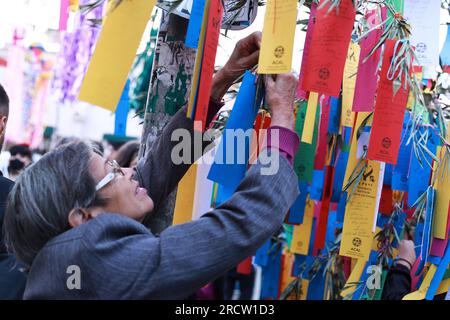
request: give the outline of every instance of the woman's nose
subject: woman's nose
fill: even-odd
[[[134,170],[131,168],[121,168],[124,173],[126,178],[132,179],[134,174]]]

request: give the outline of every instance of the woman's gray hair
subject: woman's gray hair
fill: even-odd
[[[94,151],[91,146],[83,142],[77,141],[60,147],[49,153],[24,171],[17,181],[9,196],[4,219],[4,228],[5,240],[9,250],[13,252],[20,261],[30,266],[38,253],[49,240],[70,229],[68,218],[70,211],[75,208],[86,208],[104,205],[106,200],[98,197],[95,188],[95,181],[89,171],[89,164]]]

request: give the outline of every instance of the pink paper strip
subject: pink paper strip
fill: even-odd
[[[447,237],[445,240],[436,238],[433,238],[430,253],[431,255],[439,257],[443,257],[448,243],[449,238],[450,226],[450,206],[449,208],[447,222],[447,231],[446,233]]]
[[[421,260],[422,260],[421,255],[416,259],[416,260],[414,264],[410,274],[411,274],[412,281],[411,282],[411,291],[415,291],[418,283],[421,278],[423,275],[423,273],[420,274],[416,276],[417,270]]]
[[[308,23],[307,28],[306,38],[304,47],[301,67],[298,85],[297,92],[297,98],[307,100],[309,95],[308,92],[302,90],[302,82],[304,78],[305,71],[308,60],[308,54],[311,44],[315,22],[315,20],[317,9],[317,4],[312,2],[310,16]]]
[[[355,112],[372,112],[374,108],[376,89],[377,89],[378,67],[381,55],[381,47],[364,63],[364,61],[381,37],[383,31],[381,28],[371,32],[368,36],[361,41],[361,49],[355,89],[354,99],[352,109]],[[366,19],[370,22],[372,28],[380,24],[377,13],[377,10],[372,10],[367,13]],[[384,7],[382,12],[383,20],[386,15],[386,8]]]
[[[61,0],[60,11],[59,31],[66,31],[67,29],[67,23],[69,15],[69,12],[70,0]]]

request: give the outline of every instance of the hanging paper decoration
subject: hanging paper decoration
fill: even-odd
[[[217,49],[219,42],[220,29],[223,12],[223,8],[221,0],[206,0],[211,2],[207,5],[208,11],[208,16],[205,28],[204,44],[200,50],[204,50],[201,54],[201,72],[199,76],[199,82],[196,94],[194,109],[195,111],[195,121],[201,121],[201,130],[204,131],[206,127],[206,122],[208,115],[208,109],[211,93],[212,85]],[[199,51],[196,58],[200,58]]]
[[[314,27],[316,19],[317,9],[317,4],[314,2],[312,2],[311,5],[310,13],[307,26],[306,37],[303,51],[301,68],[300,73],[298,86],[297,91],[297,98],[307,100],[308,98],[308,93],[303,90],[303,83],[305,76],[305,71],[308,65],[308,60],[309,52],[311,45]]]
[[[403,82],[395,85],[397,86],[397,93],[393,89],[393,82],[399,72],[397,62],[396,53],[402,50],[402,42],[393,40],[387,40],[383,60],[383,65],[381,71],[381,78],[379,84],[375,109],[373,124],[368,152],[368,158],[374,160],[382,161],[395,165],[397,161],[400,144],[402,125],[409,92],[409,86],[401,84],[404,82],[404,76],[401,78]]]
[[[439,34],[439,22],[441,2],[440,0],[405,0],[404,7],[404,14],[406,19],[411,26],[411,45],[415,47],[415,51],[417,58],[416,64],[423,66],[435,67],[439,65],[439,38],[430,36],[431,35]]]
[[[60,13],[59,30],[62,31],[66,31],[67,29],[67,23],[69,16],[69,14],[70,0],[61,0],[60,5]]]
[[[359,57],[359,61],[357,69],[355,89],[352,110],[355,112],[372,112],[374,107],[377,82],[378,68],[381,55],[381,47],[379,48],[370,56],[369,55],[371,51],[380,40],[383,31],[381,27],[377,27],[361,40],[361,51]],[[383,6],[381,16],[378,16],[377,10],[369,10],[366,14],[365,18],[370,24],[368,28],[380,26],[382,21],[386,20],[386,8]]]
[[[129,93],[130,87],[130,83],[131,82],[127,81],[115,113],[115,124],[114,135],[126,137],[126,129],[127,125],[128,113],[130,108]]]
[[[150,18],[156,0],[135,0],[133,1],[123,1],[120,5],[110,9],[102,30],[79,94],[78,98],[83,101],[99,106],[112,111],[116,108],[127,79],[145,28]]]
[[[92,24],[91,21],[96,20],[101,20],[103,8],[100,6],[90,11],[79,11],[75,14],[74,29],[70,32],[64,33],[62,41],[61,50],[57,58],[53,80],[53,90],[61,102],[74,102],[77,97],[90,60],[101,28]],[[89,0],[81,0],[79,4],[83,6],[92,2]]]
[[[292,64],[292,55],[295,32],[297,13],[297,0],[268,0],[267,5],[261,44],[258,68],[259,74],[277,74],[290,72]]]
[[[330,4],[328,3],[317,11],[317,16],[310,48],[308,54],[308,64],[305,71],[305,77],[302,83],[302,89],[305,91],[312,91],[336,97],[339,96],[341,88],[343,72],[352,30],[354,25],[355,9],[351,0],[341,0],[338,10],[329,10]]]

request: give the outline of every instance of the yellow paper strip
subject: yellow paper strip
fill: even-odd
[[[350,149],[348,161],[345,174],[343,185],[344,186],[346,185],[350,177],[358,162],[357,155],[357,145],[358,147],[356,136],[357,138],[357,133],[358,129],[366,118],[371,114],[367,112],[361,112],[357,114],[357,116],[355,126],[353,129],[353,135]],[[371,125],[369,121],[367,125]],[[353,125],[352,123],[351,128]]]
[[[351,296],[356,291],[356,287],[355,283],[359,282],[365,267],[366,261],[362,259],[358,259],[345,285],[343,290],[341,292],[341,297],[344,298]]]
[[[309,280],[303,279],[302,280],[302,285],[299,299],[297,300],[307,300],[308,291],[309,285]]]
[[[437,268],[436,265],[432,264],[429,269],[424,278],[420,287],[417,291],[411,293],[405,296],[402,300],[424,300],[429,287]]]
[[[258,68],[258,73],[263,74],[278,74],[290,72],[292,65],[292,56],[297,18],[297,10],[298,0],[268,0],[266,6],[266,10],[263,30]]]
[[[127,79],[130,70],[143,34],[150,17],[155,4],[157,0],[135,0],[131,1],[124,1],[118,6],[110,12],[102,30],[80,91],[78,99],[109,110],[114,112],[124,89]]]
[[[433,227],[432,231],[433,237],[444,240],[447,238],[447,224],[448,214],[450,199],[450,179],[449,164],[445,157],[445,153],[443,151],[441,158],[440,155],[442,149],[438,147],[438,157],[441,161],[440,170],[435,172],[437,181],[436,186],[436,193],[434,214],[433,221]],[[449,141],[449,134],[447,134],[446,140]]]
[[[197,172],[197,165],[195,162],[189,169],[178,185],[178,188],[174,213],[173,225],[181,224],[192,221],[193,216],[193,212],[195,191]]]
[[[295,258],[294,254],[290,253],[285,253],[284,256],[282,274],[281,279],[281,283],[280,288],[281,286],[281,292],[283,292],[291,282],[293,282],[296,278],[292,276],[292,269]]]
[[[294,253],[304,255],[308,255],[309,245],[311,237],[312,228],[314,213],[314,202],[309,199],[306,203],[303,224],[299,225],[295,225],[293,229],[293,236],[291,244],[291,252]]]
[[[373,226],[376,203],[377,199],[378,183],[380,176],[380,163],[378,162],[369,160],[363,176],[360,181],[346,207],[342,235],[340,251],[340,255],[367,261],[369,257],[373,242]]]
[[[450,287],[450,279],[446,279],[442,281],[437,290],[435,295],[439,295],[448,292]]]
[[[360,46],[356,43],[352,42],[349,47],[344,72],[343,84],[342,103],[342,108],[341,121],[342,125],[348,127],[352,127],[353,125],[355,113],[352,112],[353,106],[354,95],[356,83],[356,76],[358,68],[360,53]]]
[[[304,127],[301,141],[305,143],[312,144],[312,141],[314,133],[315,122],[318,103],[318,93],[312,92],[311,92],[309,97],[306,114],[305,117]]]

